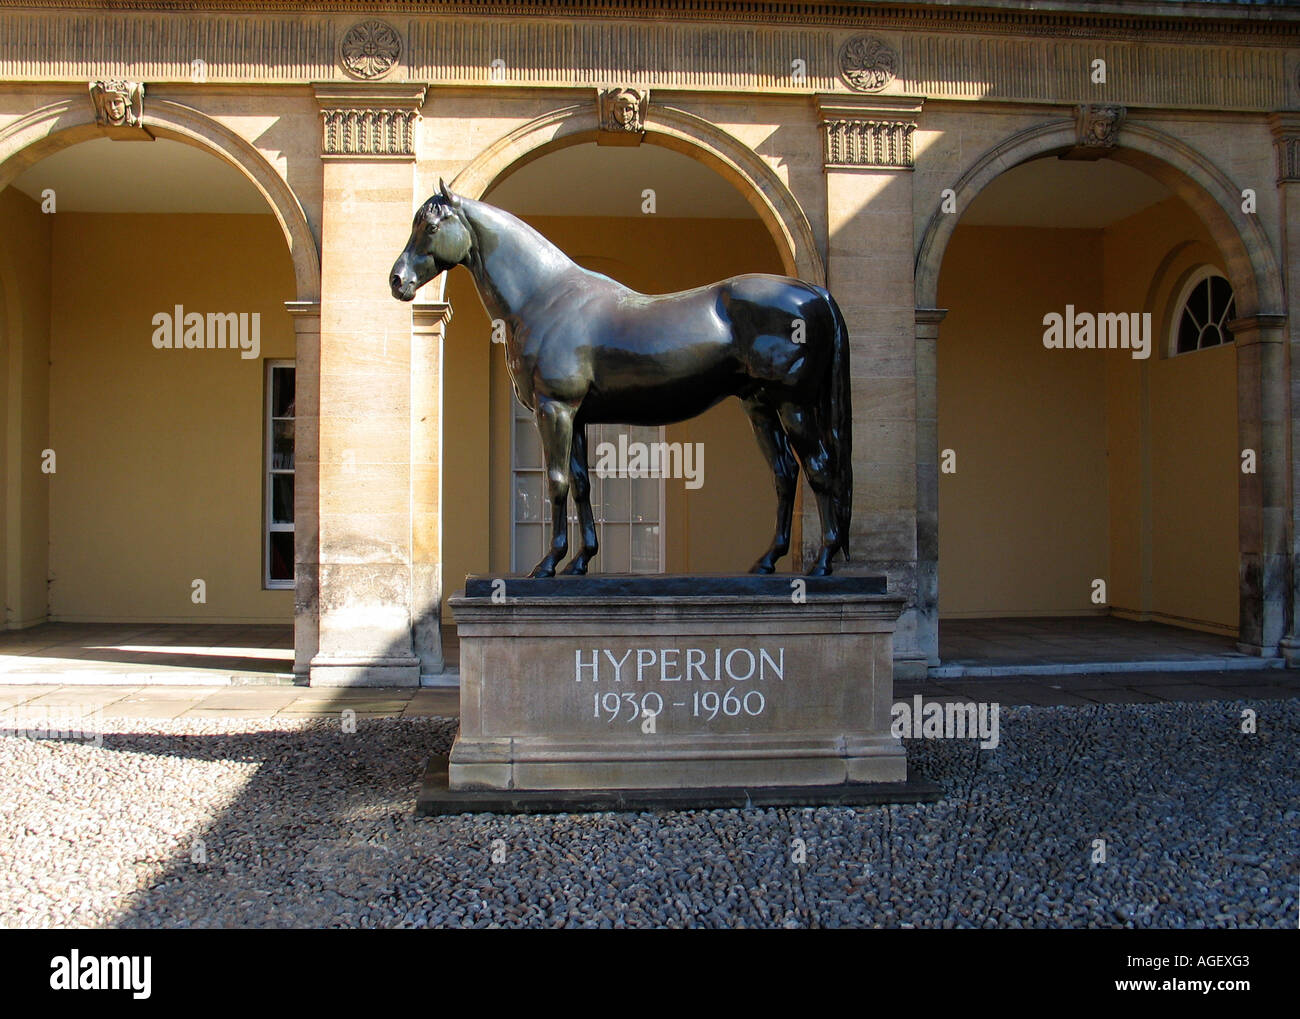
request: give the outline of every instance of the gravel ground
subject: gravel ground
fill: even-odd
[[[18,927],[438,926],[970,926],[1295,927],[1297,919],[1300,699],[1275,701],[1002,709],[1001,746],[981,752],[971,742],[908,741],[913,765],[948,790],[941,803],[867,808],[768,809],[518,817],[484,815],[415,819],[411,807],[428,753],[449,747],[456,723],[445,719],[359,719],[353,735],[331,720],[103,721],[103,746],[8,736],[0,739],[0,924]],[[1241,710],[1258,711],[1258,734],[1240,733]],[[1096,839],[1105,839],[1105,861],[1094,860]]]

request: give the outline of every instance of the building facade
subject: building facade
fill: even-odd
[[[884,573],[907,601],[895,644],[896,675],[919,675],[939,662],[940,618],[1116,614],[1228,634],[1255,656],[1296,654],[1296,331],[1286,302],[1300,268],[1300,9],[1289,4],[987,1],[977,4],[688,0],[531,2],[30,3],[0,4],[0,364],[5,368],[3,554],[6,628],[51,621],[294,622],[295,673],[317,684],[415,683],[445,668],[449,596],[465,574],[526,571],[545,537],[536,444],[469,276],[458,270],[427,286],[412,306],[392,300],[386,280],[419,206],[443,178],[455,192],[515,211],[581,263],[646,292],[672,292],[748,271],[787,274],[828,286],[844,311],[852,341],[855,498],[849,570]],[[596,483],[604,570],[740,571],[768,544],[775,504],[770,478],[739,407],[728,404],[664,430],[603,429],[591,447],[667,443],[679,456],[671,477],[601,476]],[[801,497],[793,571],[818,535],[814,500]]]

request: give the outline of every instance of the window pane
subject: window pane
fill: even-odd
[[[1212,321],[1220,325],[1225,319],[1227,310],[1232,298],[1232,290],[1227,280],[1216,276],[1208,280],[1211,292],[1211,303]]]
[[[1197,350],[1199,329],[1189,314],[1184,313],[1181,320],[1178,336],[1178,343],[1177,350],[1179,354]]]
[[[539,524],[516,524],[515,529],[515,555],[514,572],[527,572],[542,558],[543,536],[543,527]]]
[[[272,469],[279,470],[294,470],[294,420],[278,420],[272,422]]]
[[[598,558],[602,559],[602,573],[622,573],[631,572],[629,561],[629,528],[625,525],[611,525],[603,528],[600,553]]]
[[[660,567],[659,558],[659,525],[644,525],[634,524],[631,529],[632,544],[630,570],[635,573],[657,573]]]
[[[637,482],[627,478],[604,478],[603,483],[602,515],[599,519],[608,522],[625,522],[629,520],[631,486]],[[651,485],[659,482],[651,481]]]
[[[277,531],[269,533],[268,552],[268,578],[273,581],[292,581],[294,577],[294,534],[290,531]]]
[[[1209,300],[1209,280],[1203,280],[1194,288],[1188,299],[1187,308],[1195,319],[1198,325],[1203,325],[1210,321]]]
[[[541,521],[545,518],[544,511],[545,501],[543,493],[543,477],[542,473],[517,473],[515,479],[515,521]]]
[[[631,521],[652,524],[659,522],[659,497],[663,482],[658,479],[641,479],[632,482],[632,508]]]
[[[271,413],[273,417],[292,417],[295,413],[295,373],[292,367],[285,366],[272,368],[272,388]]]
[[[1203,348],[1219,345],[1222,341],[1222,335],[1216,326],[1211,325],[1202,330],[1200,340],[1200,346]]]
[[[535,425],[531,420],[520,420],[515,423],[514,430],[515,453],[514,464],[515,469],[542,468],[543,464],[540,439]]]
[[[293,497],[294,483],[294,476],[287,474],[278,474],[271,477],[272,493],[272,523],[283,524],[291,524],[294,520]]]

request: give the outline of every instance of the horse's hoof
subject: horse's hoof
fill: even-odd
[[[832,569],[829,564],[824,564],[819,562],[810,568],[805,575],[811,577],[815,577],[828,576],[832,574]]]
[[[554,577],[555,571],[553,567],[539,564],[528,575],[532,578],[545,579]]]
[[[585,563],[581,563],[576,560],[571,562],[561,571],[562,575],[575,576],[585,576],[589,570]]]
[[[750,568],[749,573],[757,575],[769,575],[775,573],[774,566],[761,561],[756,563]]]

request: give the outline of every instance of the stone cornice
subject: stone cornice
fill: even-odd
[[[74,4],[59,0],[0,0],[0,9],[14,7],[45,11],[94,10],[216,13],[383,15],[442,15],[520,17],[550,17],[651,20],[658,18],[750,24],[845,25],[864,30],[975,31],[986,34],[1020,34],[1044,37],[1225,42],[1252,36],[1252,41],[1273,40],[1275,45],[1293,45],[1300,32],[1300,10],[1272,6],[1153,2],[1115,0],[1084,4],[1067,0],[988,0],[967,4],[886,3],[881,0],[802,2],[798,0],[491,0],[235,0],[82,0]]]
[[[1300,112],[1279,112],[1269,115],[1269,125],[1273,136],[1277,163],[1277,183],[1300,182]]]
[[[348,31],[377,16],[399,36],[391,65],[367,69],[365,77],[451,86],[554,88],[621,83],[654,89],[803,95],[853,92],[839,65],[844,45],[857,37],[877,38],[896,55],[895,72],[878,95],[914,95],[938,99],[1076,104],[1102,101],[1131,107],[1266,111],[1300,107],[1300,22],[1225,22],[1238,35],[1197,34],[1208,25],[1176,19],[1143,29],[1135,19],[1079,18],[1007,10],[816,3],[796,6],[741,0],[660,0],[606,0],[601,5],[473,4],[258,4],[256,17],[234,16],[237,4],[186,5],[185,12],[119,3],[112,18],[87,8],[13,6],[0,2],[0,80],[10,85],[44,81],[78,82],[114,76],[153,85],[194,81],[192,63],[203,60],[204,81],[215,86],[348,81],[342,50]],[[1088,67],[1097,57],[1106,60],[1111,78],[1102,95],[1088,78]],[[1033,18],[1056,18],[1062,31],[1048,31]],[[477,14],[473,17],[437,17],[432,14]]]
[[[415,130],[427,90],[424,85],[406,82],[349,82],[345,83],[317,83],[313,88],[322,116],[322,159],[352,159],[414,160],[415,155]]]

